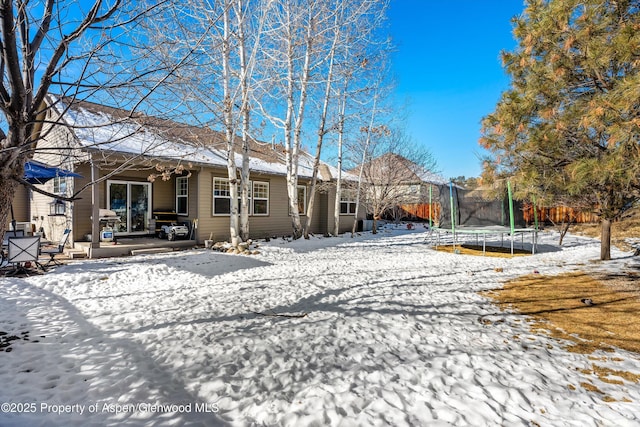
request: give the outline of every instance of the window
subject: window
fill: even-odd
[[[344,215],[355,214],[356,209],[355,192],[346,190],[341,191],[340,204],[340,214]]]
[[[230,192],[229,183],[227,179],[221,178],[214,178],[213,205],[213,215],[230,215]]]
[[[269,183],[260,181],[250,181],[248,198],[250,215],[265,216],[269,215]],[[214,178],[213,211],[213,215],[230,215],[230,190],[228,178]],[[238,188],[239,194],[238,206],[241,210],[240,188]]]
[[[188,177],[176,177],[176,213],[179,215],[188,215]]]
[[[297,198],[298,212],[301,216],[302,215],[306,214],[306,186],[298,186],[297,189]]]
[[[257,181],[253,183],[252,199],[253,215],[268,215],[269,211],[269,182],[259,182]]]
[[[53,181],[53,193],[56,194],[66,194],[67,190],[67,182],[66,177],[54,177],[52,181]]]

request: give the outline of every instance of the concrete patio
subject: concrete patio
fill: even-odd
[[[91,242],[75,242],[75,248],[70,250],[64,250],[71,258],[87,257],[92,258],[102,258],[133,255],[147,253],[167,252],[192,248],[197,246],[196,240],[181,240],[169,241],[164,239],[144,237],[136,238],[127,237],[117,238],[117,243],[111,242],[100,242],[99,248],[91,248]]]

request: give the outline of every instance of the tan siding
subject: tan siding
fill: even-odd
[[[329,234],[328,221],[328,214],[327,212],[328,208],[327,204],[329,194],[326,192],[316,194],[316,199],[315,206],[314,210],[316,210],[319,217],[319,228],[318,232],[322,234]]]
[[[198,192],[198,218],[199,220],[197,240],[200,242],[210,238],[217,241],[228,240],[229,236],[229,216],[212,216],[212,188],[214,176],[225,177],[224,173],[220,171],[214,171],[211,169],[204,169],[197,174]]]
[[[291,218],[289,214],[288,204],[288,200],[285,177],[269,177],[269,216],[265,217],[257,216],[250,217],[250,235],[254,238],[263,238],[265,237],[290,235],[292,228]],[[266,180],[257,176],[253,179],[260,180]]]
[[[269,216],[250,216],[250,237],[255,239],[276,236],[286,236],[291,235],[292,225],[288,207],[288,200],[285,177],[279,176],[269,176],[262,174],[251,175],[251,180],[269,182]],[[197,182],[199,199],[198,204],[199,209],[198,216],[199,221],[198,240],[201,242],[212,235],[214,240],[229,240],[229,216],[213,216],[212,195],[213,177],[219,177],[226,178],[226,173],[220,170],[204,169],[198,176]],[[324,234],[322,214],[318,208],[316,210],[312,224],[312,232]],[[302,220],[306,221],[306,216],[302,216]]]
[[[199,173],[196,171],[192,171],[192,175],[188,180],[188,196],[189,198],[188,203],[189,219],[194,220],[192,219],[198,218],[198,206],[199,202],[198,197],[198,177]]]
[[[152,184],[152,202],[153,210],[170,211],[168,212],[175,211],[175,177],[171,177],[173,178],[167,181],[163,181],[160,179],[156,179]]]
[[[30,207],[30,191],[24,186],[20,184],[16,186],[16,190],[12,202],[12,206],[13,218],[18,222],[32,222]],[[12,219],[10,213],[7,222],[4,226],[6,231],[8,230]]]
[[[74,202],[73,211],[73,218],[72,235],[77,241],[86,240],[87,235],[91,234],[91,220],[93,203],[92,202],[92,191],[91,187],[87,187],[80,195],[81,199]],[[78,189],[91,182],[91,169],[89,164],[85,163],[77,166],[76,170],[83,178],[75,178],[75,186]],[[106,186],[103,181],[97,184],[100,190],[100,194],[104,194]],[[98,201],[99,208],[105,208],[106,202],[101,197]]]
[[[30,206],[30,190],[23,185],[18,185],[16,188],[16,193],[15,193],[12,206],[14,215],[16,221],[21,222],[27,222],[31,221]]]

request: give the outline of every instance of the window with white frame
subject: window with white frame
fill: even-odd
[[[188,215],[188,177],[176,177],[176,213],[179,215]]]
[[[342,190],[340,200],[340,214],[344,215],[348,215],[355,214],[356,210],[356,202],[355,191],[346,190]]]
[[[252,203],[253,215],[269,215],[269,182],[264,182],[254,181],[253,184],[252,199]]]
[[[249,208],[249,215],[264,216],[269,215],[269,182],[257,181],[250,181],[248,198]],[[227,178],[214,178],[213,211],[213,215],[230,215],[230,202],[231,200],[229,182]],[[238,204],[240,210],[241,201],[239,197]]]
[[[54,177],[52,181],[53,183],[53,193],[62,195],[67,193],[67,181],[66,177]]]
[[[222,178],[214,178],[213,191],[213,215],[230,215],[230,201],[231,201],[229,184],[228,179]]]

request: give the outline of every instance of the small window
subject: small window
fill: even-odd
[[[352,215],[356,213],[356,203],[355,199],[356,199],[354,191],[343,190],[341,191],[340,204],[340,214],[345,215]]]
[[[253,215],[269,215],[269,182],[259,182],[255,181],[257,182],[253,182],[252,200],[253,204]]]
[[[67,181],[66,177],[54,177],[52,181],[53,183],[53,193],[56,194],[62,195],[66,195],[67,191]]]
[[[188,177],[176,177],[176,213],[179,215],[188,215]]]

